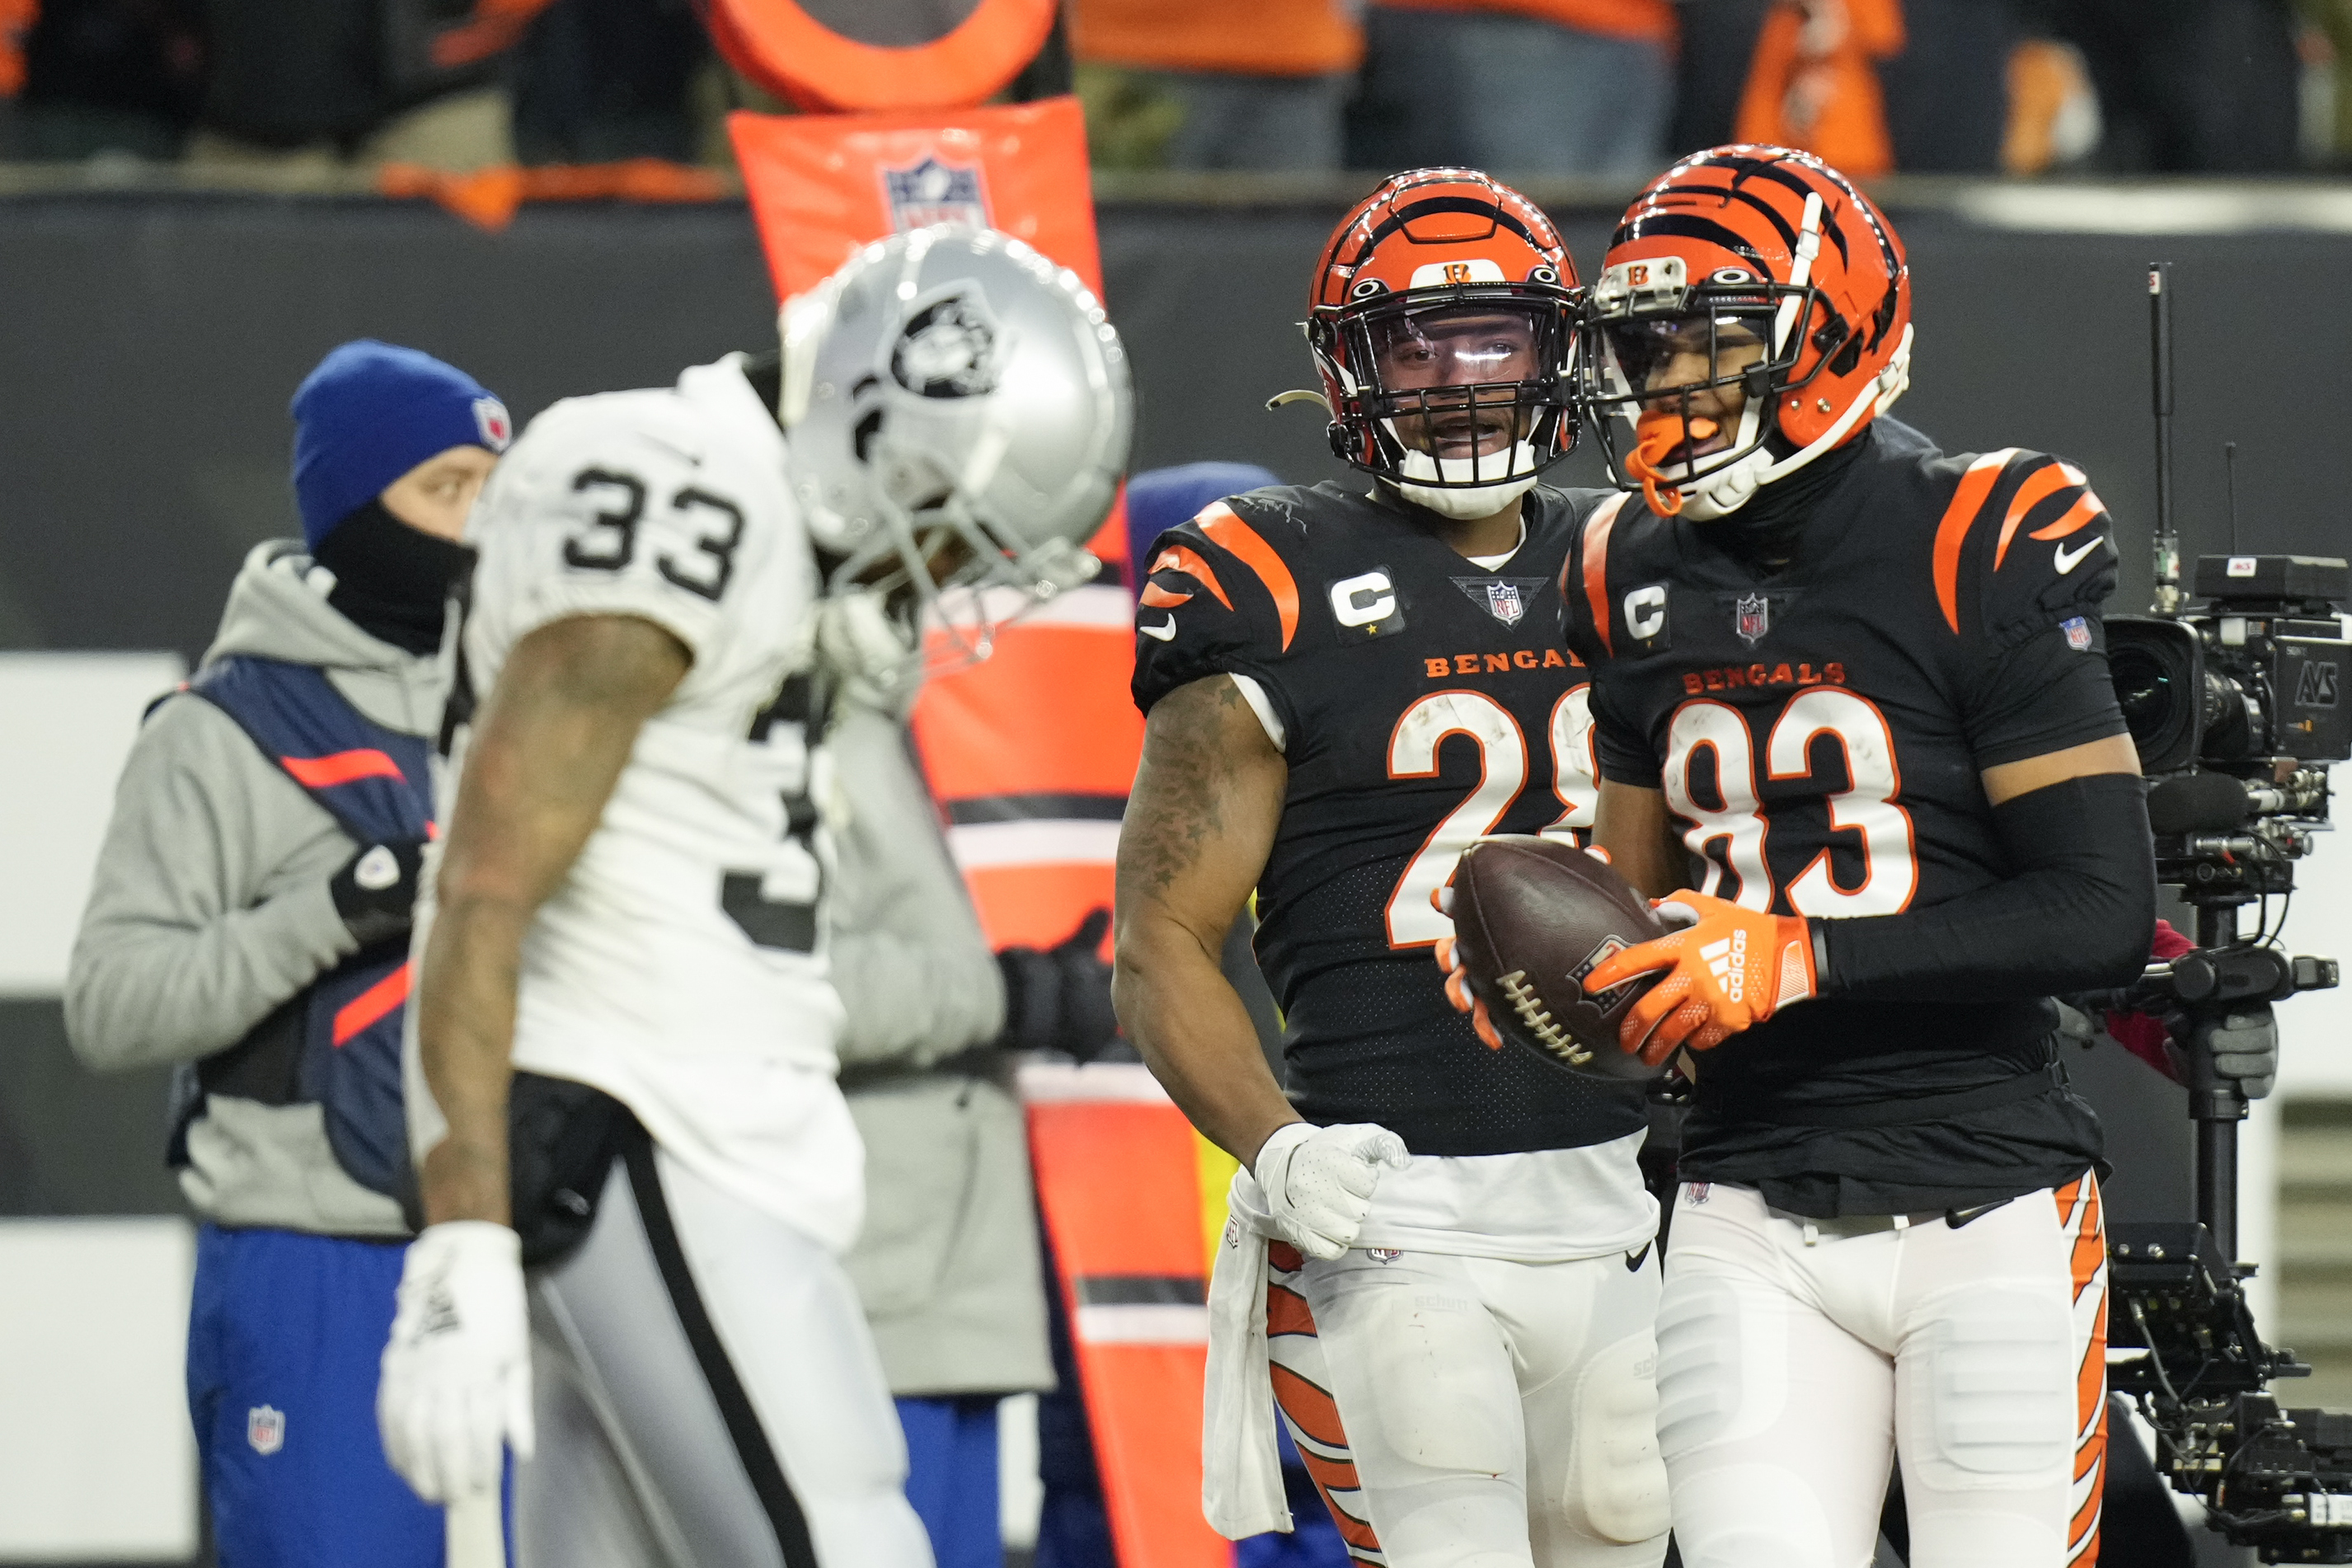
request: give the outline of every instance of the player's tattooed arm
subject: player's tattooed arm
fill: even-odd
[[[1202,1133],[1248,1164],[1275,1129],[1298,1119],[1265,1065],[1253,1024],[1219,963],[1224,938],[1263,871],[1280,819],[1287,776],[1286,763],[1233,680],[1221,674],[1179,688],[1154,705],[1148,718],[1143,757],[1122,824],[1118,857],[1115,1002],[1123,1028],[1160,1082]]]
[[[534,631],[516,646],[475,721],[456,807],[449,816],[437,884],[437,907],[417,984],[418,1032],[424,1072],[448,1131],[425,1156],[420,1177],[426,1222],[475,1218],[509,1224],[507,1108],[521,944],[539,908],[559,887],[593,831],[646,720],[659,710],[689,668],[689,655],[672,635],[641,617],[589,615],[560,620]]]
[[[1681,843],[1673,835],[1662,790],[1603,780],[1600,782],[1593,842],[1608,852],[1612,867],[1634,888],[1649,898],[1659,899],[1687,885],[1690,874],[1688,858]]]

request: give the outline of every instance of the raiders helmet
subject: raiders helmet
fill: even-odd
[[[943,589],[991,625],[1095,576],[1100,564],[1083,546],[1108,513],[1128,457],[1134,417],[1124,348],[1098,302],[1073,273],[1002,232],[939,225],[868,245],[821,286],[785,306],[780,417],[789,437],[793,488],[813,541],[828,558],[828,595],[863,588],[908,606],[903,626],[911,639],[916,616],[939,610]],[[951,628],[971,625],[967,614],[944,617]]]

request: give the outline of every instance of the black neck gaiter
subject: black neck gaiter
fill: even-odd
[[[1859,438],[1824,453],[1789,477],[1760,488],[1747,504],[1727,517],[1696,525],[1709,541],[1759,574],[1773,576],[1794,563],[1801,551],[1801,535],[1818,505],[1843,479],[1875,436],[1867,430]]]
[[[474,552],[462,544],[435,536],[400,521],[375,499],[353,511],[320,541],[313,557],[334,574],[337,582],[329,595],[329,605],[372,636],[416,655],[432,654],[440,647],[447,601],[455,585],[471,564]]]

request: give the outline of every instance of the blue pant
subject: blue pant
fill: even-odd
[[[382,1449],[374,1410],[380,1359],[389,1333],[404,1248],[402,1244],[335,1238],[273,1229],[227,1229],[206,1224],[199,1237],[187,1363],[189,1401],[222,1568],[441,1568],[444,1550],[443,1513],[421,1501],[390,1467]]]
[[[969,1395],[929,1398],[901,1397],[895,1401],[907,1442],[909,1462],[907,1495],[929,1535],[938,1568],[1003,1568],[999,1483],[998,1395]]]

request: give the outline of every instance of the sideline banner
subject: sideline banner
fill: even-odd
[[[1024,240],[1080,276],[1099,296],[1101,284],[1082,110],[1074,96],[1029,103],[936,112],[803,116],[731,113],[728,122],[779,299],[803,293],[841,266],[858,247],[887,235],[947,221],[993,227]]]

